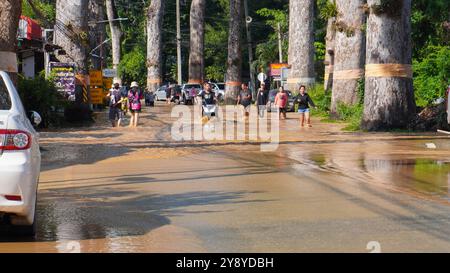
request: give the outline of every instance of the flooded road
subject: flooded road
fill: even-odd
[[[98,117],[98,124],[94,127],[42,133],[43,162],[38,203],[38,233],[36,239],[15,238],[5,235],[0,236],[0,252],[370,252],[367,247],[370,242],[377,242],[383,252],[450,252],[450,137],[434,134],[383,133],[375,134],[341,132],[343,125],[320,123],[316,118],[314,127],[309,129],[300,128],[295,114],[290,114],[290,119],[281,122],[281,140],[279,150],[263,154],[255,143],[241,142],[175,142],[170,138],[171,124],[169,108],[163,104],[144,113],[143,127],[133,130],[108,128],[104,113]]]

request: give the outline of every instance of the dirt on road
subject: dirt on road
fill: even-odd
[[[450,140],[448,136],[431,133],[351,133],[342,131],[343,124],[321,122],[314,118],[314,128],[300,128],[296,114],[288,114],[289,119],[280,122],[280,140],[278,150],[262,153],[259,141],[174,141],[171,134],[174,119],[168,106],[159,103],[155,108],[145,109],[139,128],[110,129],[106,113],[98,113],[95,126],[87,128],[75,128],[41,133],[41,144],[43,157],[38,209],[38,234],[36,239],[0,238],[0,252],[313,252],[366,252],[367,243],[378,240],[387,252],[450,251],[450,208],[449,200],[450,164]]]

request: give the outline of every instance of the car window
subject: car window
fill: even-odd
[[[223,84],[219,84],[217,85],[220,90],[225,90],[225,85]]]
[[[5,84],[3,78],[0,77],[0,110],[10,110],[12,106],[11,99],[9,93]]]

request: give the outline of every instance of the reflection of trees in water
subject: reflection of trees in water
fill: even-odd
[[[450,164],[433,160],[421,159],[389,160],[390,159],[372,159],[364,161],[364,166],[367,171],[373,173],[387,183],[393,184],[397,186],[405,187],[422,193],[444,195],[448,194],[450,174]]]
[[[9,110],[11,107],[11,99],[9,95],[9,93],[4,82],[2,78],[0,76],[0,110]]]

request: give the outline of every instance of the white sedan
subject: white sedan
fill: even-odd
[[[37,199],[37,190],[40,171],[41,158],[38,140],[38,135],[33,127],[32,122],[36,126],[41,122],[41,118],[37,113],[33,112],[30,116],[31,122],[26,113],[16,89],[12,83],[7,73],[0,71],[0,222],[3,224],[11,224],[14,233],[25,235],[34,235],[36,228],[35,215]]]

